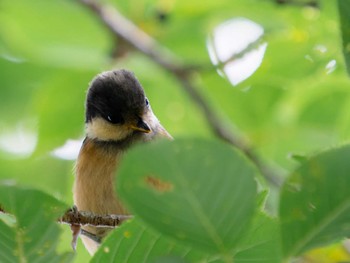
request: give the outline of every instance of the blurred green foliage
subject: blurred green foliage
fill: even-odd
[[[319,8],[298,5],[278,4],[272,0],[220,0],[204,2],[200,0],[133,0],[127,1],[105,0],[101,3],[112,4],[139,27],[151,35],[186,63],[203,66],[194,75],[194,80],[208,101],[234,131],[238,131],[248,139],[264,160],[285,174],[291,173],[299,164],[288,156],[308,156],[327,147],[338,145],[348,141],[350,136],[350,89],[342,49],[342,41],[346,61],[348,61],[349,5],[346,1],[319,0]],[[100,71],[115,68],[126,68],[133,71],[143,85],[150,100],[154,111],[162,123],[175,138],[186,137],[213,138],[202,114],[190,100],[170,73],[139,53],[132,51],[120,57],[112,56],[122,43],[107,30],[90,11],[76,1],[60,0],[15,0],[1,0],[0,8],[0,181],[9,184],[14,182],[42,190],[63,201],[68,206],[72,205],[73,162],[54,157],[51,152],[69,139],[82,139],[84,135],[84,106],[85,94],[89,81]],[[226,79],[219,76],[210,62],[206,46],[206,39],[216,26],[234,17],[245,17],[261,25],[265,31],[264,40],[269,44],[261,67],[249,78],[234,88]],[[68,227],[62,226],[63,234],[58,251],[70,251],[70,233]],[[87,262],[89,257],[79,242],[75,262]],[[339,21],[338,5],[341,11]]]

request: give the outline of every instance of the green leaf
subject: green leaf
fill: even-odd
[[[350,168],[349,158],[350,154],[350,146],[348,145],[337,149],[329,150],[311,158],[293,173],[283,187],[281,195],[280,208],[280,213],[284,255],[287,258],[300,254],[312,248],[328,244],[336,240],[344,237],[350,234],[350,194],[349,190],[350,180],[349,172]]]
[[[255,217],[249,230],[244,235],[242,240],[236,249],[238,251],[234,258],[234,263],[243,263],[247,262],[252,263],[280,263],[282,255],[280,237],[279,225],[276,219],[271,218],[262,212],[258,212]]]
[[[16,246],[15,242],[16,238],[16,233],[7,225],[2,221],[0,221],[0,234],[1,238],[0,243],[0,258],[5,262],[14,262],[19,261],[16,256],[16,252],[13,248],[17,247]]]
[[[11,263],[16,262],[71,262],[73,258],[73,253],[68,253],[57,254],[56,249],[59,239],[60,230],[56,221],[58,216],[62,214],[66,206],[47,194],[36,190],[24,189],[17,187],[0,185],[0,203],[6,212],[14,215],[17,218],[14,224],[8,225],[4,222],[0,220],[0,256],[1,262],[7,262]]]
[[[257,172],[248,160],[230,146],[218,142],[199,140],[177,140],[173,142],[159,142],[140,146],[130,151],[123,161],[117,183],[118,192],[133,213],[140,216],[143,220],[160,232],[192,246],[213,253],[219,253],[223,256],[227,256],[228,252],[237,244],[242,233],[248,226],[256,205],[256,184],[253,177]]]
[[[118,228],[110,235],[108,237],[94,256],[91,263],[104,262],[106,263],[111,262],[119,263],[124,262],[136,262],[140,263],[145,262],[153,262],[159,259],[170,258],[179,256],[185,260],[196,261],[203,260],[207,255],[202,252],[199,252],[188,247],[182,246],[177,243],[173,240],[168,239],[146,226],[136,218],[125,223],[120,227]]]
[[[109,235],[91,261],[92,263],[103,262],[107,263],[136,262],[140,263],[145,262],[172,262],[223,262],[215,255],[211,255],[206,251],[200,251],[188,246],[184,246],[172,239],[170,239],[148,227],[137,218],[124,224]],[[254,218],[249,229],[243,236],[241,241],[231,254],[228,260],[233,260],[233,262],[242,263],[248,262],[253,263],[277,263],[281,262],[281,254],[279,226],[276,220],[269,217],[263,213],[259,212]]]
[[[340,26],[342,35],[343,45],[343,53],[345,60],[347,68],[348,74],[350,74],[350,1],[346,0],[337,0],[338,4],[340,19]]]
[[[208,253],[208,251],[199,251],[187,245],[185,247],[175,240],[170,239],[148,227],[137,218],[125,223],[109,235],[93,258],[91,262],[116,262],[179,262],[223,262],[217,255]],[[259,211],[255,216],[248,230],[243,235],[238,245],[232,250],[228,259],[238,263],[243,263],[247,262],[254,263],[277,263],[281,262],[281,248],[279,226],[277,220],[270,217]]]

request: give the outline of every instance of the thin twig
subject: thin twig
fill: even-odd
[[[199,92],[199,88],[195,85],[191,77],[193,72],[193,68],[188,67],[182,64],[172,53],[150,36],[135,25],[116,10],[113,6],[100,4],[94,0],[76,0],[93,11],[96,15],[115,36],[122,39],[133,47],[141,52],[172,74],[181,84],[181,86],[185,91],[201,110],[209,125],[213,132],[216,136],[242,150],[250,160],[254,162],[261,172],[269,181],[275,185],[280,186],[282,182],[281,177],[272,169],[266,165],[254,151],[247,142],[238,135],[229,130],[228,126],[222,122],[216,113],[207,102],[203,95]]]
[[[91,9],[107,27],[112,33],[123,40],[128,43],[136,49],[140,51],[165,68],[169,70],[174,71],[178,70],[182,68],[181,64],[169,50],[160,45],[151,37],[146,33],[138,28],[138,27],[116,10],[116,9],[109,5],[100,5],[97,1],[89,0],[77,0]]]
[[[235,53],[230,57],[224,61],[218,61],[215,67],[222,68],[229,63],[237,60],[242,58],[250,52],[257,49],[258,48],[263,44],[266,43],[263,37],[261,36],[254,41],[248,44],[244,49],[237,53]],[[215,44],[213,43],[212,43],[213,45]],[[212,41],[211,39],[210,41]]]

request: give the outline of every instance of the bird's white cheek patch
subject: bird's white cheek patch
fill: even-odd
[[[89,138],[107,141],[110,140],[114,140],[116,141],[124,139],[130,135],[131,131],[125,127],[111,124],[101,118],[94,118],[92,121],[87,124],[86,129],[87,135]]]

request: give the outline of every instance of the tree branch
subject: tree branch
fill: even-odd
[[[133,218],[133,216],[127,215],[97,215],[91,212],[83,211],[79,211],[74,207],[66,212],[63,216],[58,219],[58,222],[73,225],[89,226],[114,228],[122,223],[127,220]]]
[[[129,20],[119,13],[116,9],[109,5],[100,5],[97,1],[91,0],[77,0],[82,4],[91,9],[113,34],[122,39],[138,50],[149,57],[153,60],[158,64],[171,71],[181,70],[182,68],[181,64],[169,50],[160,45],[151,37],[148,34],[141,30]]]
[[[78,211],[77,206],[72,206],[74,207],[65,212],[63,216],[58,219],[58,222],[68,224],[70,225],[72,232],[72,238],[71,245],[74,251],[76,250],[77,240],[80,234],[85,236],[98,243],[101,243],[102,238],[81,228],[81,226],[89,226],[109,228],[114,228],[122,223],[127,220],[134,217],[130,215],[97,215],[91,212],[83,211]]]
[[[281,177],[272,169],[265,164],[246,141],[242,139],[239,135],[232,132],[228,129],[228,125],[222,122],[214,110],[210,106],[197,87],[192,80],[193,68],[184,65],[167,49],[161,45],[154,39],[135,25],[121,14],[112,6],[99,4],[96,0],[76,0],[93,11],[99,20],[117,37],[128,43],[137,50],[141,52],[174,76],[181,85],[184,90],[202,112],[208,124],[216,136],[236,147],[243,151],[249,159],[255,163],[265,178],[273,184],[279,186],[281,185],[282,181]]]

